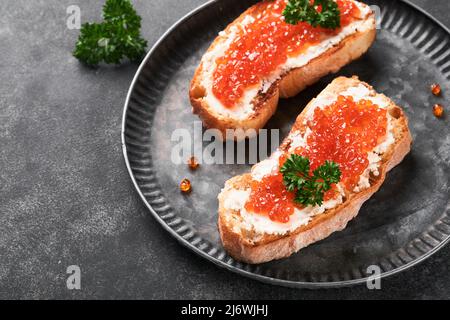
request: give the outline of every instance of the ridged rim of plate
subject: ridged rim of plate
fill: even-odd
[[[171,209],[164,196],[157,202],[162,206],[157,209],[152,206],[139,185],[129,159],[126,137],[127,116],[131,97],[141,73],[151,56],[173,31],[188,19],[211,5],[224,0],[210,0],[187,14],[170,27],[158,40],[147,54],[138,69],[133,79],[125,101],[122,122],[121,138],[123,155],[127,169],[136,190],[148,209],[165,230],[184,246],[217,265],[231,271],[262,282],[289,287],[302,288],[329,288],[344,287],[364,283],[370,280],[368,276],[349,280],[327,281],[296,281],[282,279],[258,273],[259,266],[241,263],[228,256],[223,249],[219,250],[200,237],[195,235],[193,231],[181,226],[176,231],[174,227],[179,226],[181,219],[171,212],[159,215],[157,211],[170,211]],[[389,270],[381,272],[380,278],[384,278],[401,272],[423,261],[438,251],[450,241],[450,231],[439,229],[445,227],[450,229],[450,208],[448,204],[443,217],[434,224],[431,229],[410,242],[403,248],[398,249],[380,261],[381,268]],[[382,29],[391,31],[403,37],[411,28],[411,24],[402,25],[403,19],[395,20],[396,10]],[[407,0],[399,0],[426,17],[438,26],[450,37],[450,31],[446,26],[423,9]],[[418,34],[419,28],[414,29],[406,38],[422,52],[426,51],[435,44],[436,40],[428,41],[421,47],[417,46],[426,39],[423,35],[412,41]],[[443,63],[440,67],[440,71],[449,70],[442,73],[449,81],[450,77],[450,50],[446,50],[433,60],[434,64]],[[444,41],[442,45],[435,48],[427,55],[430,59],[439,53],[449,43]],[[386,10],[382,10],[380,20],[384,23]],[[155,194],[159,194],[159,189],[154,185]],[[418,252],[423,254],[417,257],[413,252]],[[149,180],[157,180],[153,175]],[[151,155],[149,164],[152,165]],[[365,274],[360,270],[356,270],[360,273]],[[388,269],[390,265],[395,268]],[[271,273],[270,269],[265,273]],[[212,246],[209,251],[207,249]]]

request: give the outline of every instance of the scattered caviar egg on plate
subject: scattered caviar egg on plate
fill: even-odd
[[[180,190],[184,193],[188,193],[190,192],[192,188],[190,180],[185,178],[185,179],[182,180],[180,184]]]
[[[199,166],[199,164],[196,158],[196,157],[193,156],[189,158],[187,162],[188,165],[191,170],[196,170]]]
[[[443,106],[439,104],[435,104],[433,108],[433,112],[436,117],[439,118],[443,117],[444,111],[444,110]]]
[[[441,86],[439,84],[435,83],[431,85],[431,90],[433,94],[433,95],[438,96],[441,94]]]

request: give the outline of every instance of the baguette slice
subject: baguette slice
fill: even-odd
[[[269,159],[255,165],[252,169],[252,173],[237,176],[227,181],[224,188],[218,197],[219,201],[219,215],[218,224],[221,237],[224,247],[235,259],[249,263],[256,264],[287,257],[301,249],[311,244],[327,237],[334,232],[344,229],[349,221],[357,215],[363,203],[371,197],[380,187],[384,181],[387,172],[400,163],[409,151],[412,142],[407,119],[403,111],[384,95],[378,94],[366,83],[359,81],[357,77],[350,78],[340,77],[332,82],[317,98],[312,100],[298,117],[291,132],[278,149]],[[241,196],[243,191],[248,190],[253,179],[264,167],[263,163],[271,160],[280,151],[287,151],[298,142],[298,132],[304,132],[306,121],[317,106],[326,106],[332,103],[338,94],[351,95],[356,99],[370,99],[380,106],[382,105],[388,109],[389,132],[385,142],[376,147],[379,157],[376,168],[377,174],[368,172],[366,179],[360,178],[366,185],[361,186],[360,190],[346,191],[340,203],[311,217],[310,221],[297,226],[293,225],[287,230],[277,230],[279,224],[273,222],[267,218],[257,225],[253,218],[262,219],[260,215],[242,212],[245,201]]]
[[[257,19],[258,11],[257,5],[252,6],[227,27],[215,40],[203,57],[199,66],[195,72],[190,89],[190,100],[194,113],[199,115],[205,127],[219,129],[225,139],[241,140],[246,136],[238,133],[234,135],[226,137],[226,129],[242,129],[241,132],[250,129],[260,130],[275,112],[280,98],[292,97],[327,74],[337,72],[341,68],[365,53],[376,38],[376,26],[374,14],[368,6],[362,3],[355,1],[361,12],[361,19],[353,22],[344,28],[335,36],[323,41],[318,45],[312,46],[298,56],[278,68],[269,78],[264,80],[257,88],[248,89],[243,99],[232,109],[227,108],[212,94],[212,75],[216,67],[216,59],[224,54],[230,42],[236,35],[237,30],[253,19]]]

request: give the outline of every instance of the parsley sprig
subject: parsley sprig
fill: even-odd
[[[286,22],[290,24],[296,24],[299,22],[306,22],[315,27],[319,26],[323,28],[334,29],[340,27],[340,11],[336,2],[332,0],[314,0],[312,5],[310,0],[290,0],[283,12]],[[318,10],[319,6],[321,6],[320,13]]]
[[[101,62],[112,64],[118,64],[125,58],[134,61],[142,57],[145,53],[147,45],[147,41],[141,38],[140,32],[141,24],[141,18],[136,12],[129,0],[106,0],[103,9],[103,17],[104,21],[101,23],[83,23],[80,33],[73,55],[81,61],[89,65],[97,65]]]
[[[288,191],[296,192],[295,202],[305,206],[312,205],[310,206],[323,205],[324,194],[331,189],[332,184],[335,184],[339,182],[341,177],[341,172],[338,165],[334,162],[330,161],[326,161],[323,165],[314,170],[312,176],[310,174],[310,162],[308,158],[293,154],[286,161],[280,170],[283,176],[283,181]]]

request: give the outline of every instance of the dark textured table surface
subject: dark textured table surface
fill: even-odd
[[[0,285],[0,298],[81,298],[212,299],[259,298],[263,299],[352,298],[450,298],[450,245],[419,265],[407,271],[382,281],[382,290],[370,291],[364,286],[330,290],[297,290],[266,285],[220,269],[181,246],[150,215],[132,186],[122,158],[120,134],[123,103],[131,80],[137,68],[134,64],[92,70],[81,65],[70,53],[79,32],[66,27],[66,8],[74,3],[80,6],[83,22],[100,19],[102,1],[74,0],[1,0],[0,5]],[[143,34],[151,45],[177,20],[205,0],[154,0],[134,2],[143,19]],[[448,0],[412,0],[450,27],[447,13],[450,8]],[[81,290],[68,290],[66,286],[66,267],[77,264],[81,269]]]

